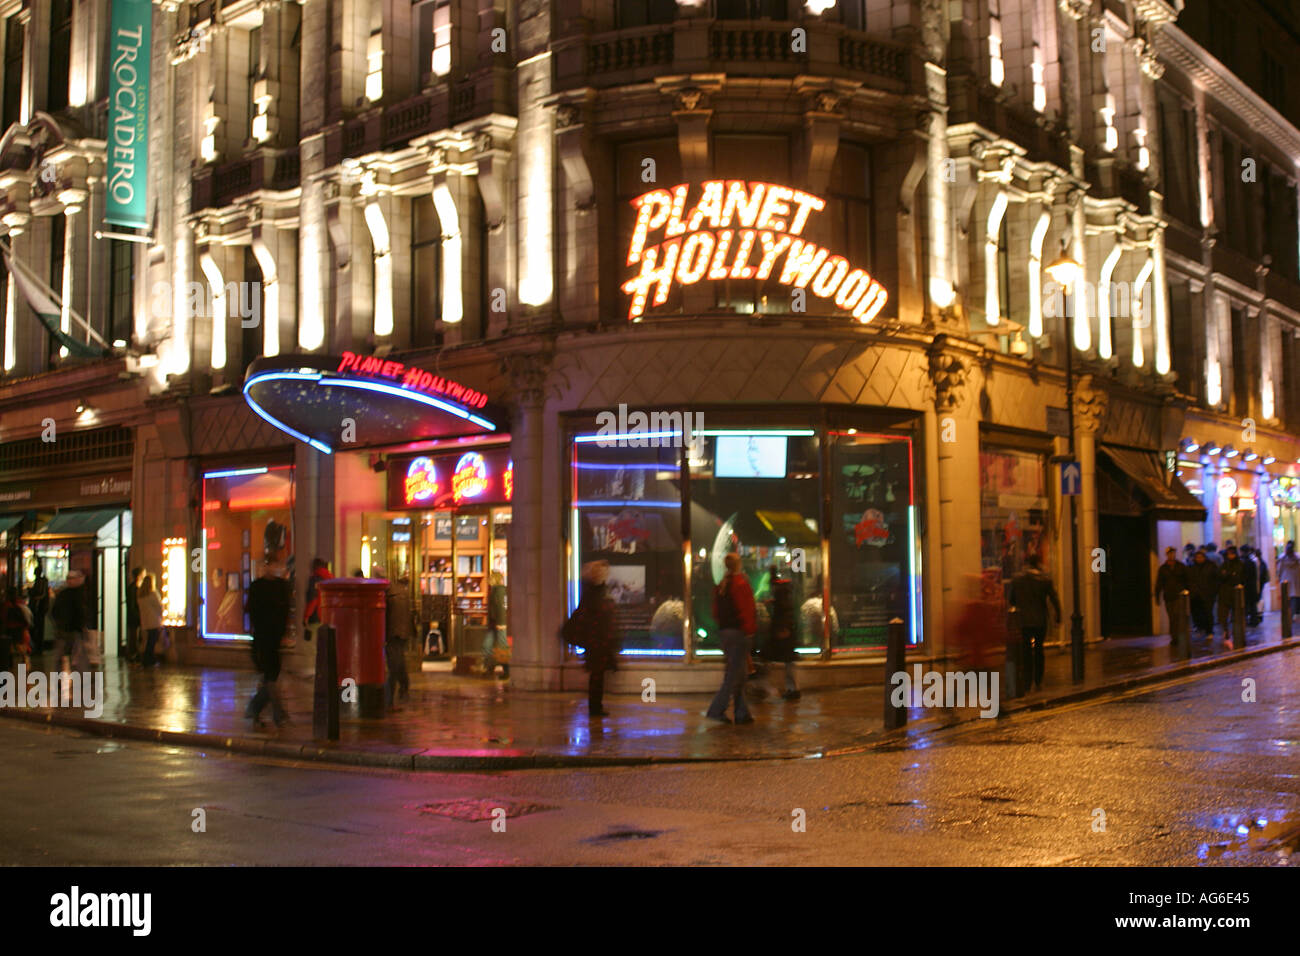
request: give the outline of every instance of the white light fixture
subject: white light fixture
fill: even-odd
[[[1211,457],[1218,456],[1223,450],[1222,446],[1212,442],[1205,447],[1206,454]]]
[[[1241,453],[1232,446],[1230,445],[1223,448],[1223,457],[1230,459],[1237,457]]]
[[[1067,250],[1067,240],[1062,239],[1061,251],[1057,258],[1045,267],[1052,279],[1068,291],[1081,274],[1082,268],[1080,264],[1070,256]]]

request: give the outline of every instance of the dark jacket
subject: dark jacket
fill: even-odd
[[[1241,562],[1243,570],[1242,581],[1245,592],[1244,596],[1247,606],[1253,606],[1259,598],[1259,566],[1252,558],[1242,557]]]
[[[765,655],[768,660],[779,662],[786,662],[798,660],[796,650],[798,631],[793,582],[787,579],[772,579],[770,583],[771,590],[770,633]]]
[[[140,624],[140,615],[138,605],[138,587],[134,581],[126,584],[126,614],[128,627],[138,627]]]
[[[505,585],[493,585],[489,587],[488,600],[488,626],[493,627],[507,627],[507,591]]]
[[[1027,568],[1012,579],[1010,599],[1012,604],[1017,610],[1019,615],[1019,623],[1022,628],[1044,628],[1049,625],[1048,614],[1048,602],[1052,605],[1058,620],[1062,617],[1061,606],[1053,583],[1050,578],[1039,569]]]
[[[84,598],[84,585],[64,587],[56,596],[51,611],[57,628],[63,631],[72,632],[82,631],[87,627],[86,618],[87,618]]]
[[[1235,588],[1238,584],[1245,584],[1245,567],[1239,558],[1231,559],[1225,558],[1220,569],[1219,582],[1219,597],[1220,601],[1226,600],[1231,601]]]
[[[588,671],[615,670],[621,643],[616,620],[614,603],[607,595],[606,585],[586,584],[583,590],[580,602],[574,613],[578,617],[585,649],[584,666]]]
[[[753,591],[748,579],[742,571],[734,574],[728,574],[713,592],[713,613],[720,629],[729,629],[740,630],[746,635],[753,635],[756,630],[756,611]]]
[[[1191,565],[1188,570],[1189,590],[1192,596],[1205,601],[1212,601],[1217,597],[1220,575],[1219,566],[1208,558],[1205,562]]]
[[[247,607],[255,648],[270,647],[277,648],[286,633],[291,600],[289,581],[272,577],[259,577],[250,583],[247,599]]]
[[[396,581],[391,582],[386,592],[385,624],[387,642],[404,641],[414,638],[415,624],[413,616],[409,588],[406,582]]]
[[[1167,607],[1173,607],[1179,599],[1184,590],[1190,590],[1190,569],[1185,565],[1179,562],[1171,565],[1166,562],[1161,564],[1157,574],[1154,594],[1158,600],[1162,600]]]

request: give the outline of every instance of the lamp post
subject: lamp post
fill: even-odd
[[[1078,494],[1069,495],[1072,604],[1071,625],[1071,651],[1072,681],[1077,684],[1084,680],[1084,630],[1081,609],[1079,557],[1078,548]],[[1068,453],[1071,463],[1076,462],[1075,429],[1074,425],[1073,332],[1069,323],[1078,301],[1070,298],[1068,307],[1064,309],[1066,325],[1066,353],[1065,364],[1068,441]],[[1045,268],[1055,281],[1061,285],[1066,296],[1070,297],[1073,284],[1081,273],[1083,267],[1068,254],[1064,238],[1060,254]]]

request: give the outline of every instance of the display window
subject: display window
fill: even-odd
[[[283,566],[291,576],[294,572],[293,521],[294,491],[294,470],[292,465],[224,469],[206,472],[203,477],[203,537],[201,551],[201,595],[202,633],[206,639],[251,640],[250,626],[246,610],[246,595],[252,580],[258,575],[263,561]]]
[[[985,579],[1004,586],[1024,568],[1026,557],[1032,554],[1038,557],[1044,570],[1050,574],[1048,523],[1048,499],[1046,491],[1046,464],[1045,455],[1022,449],[985,445],[980,452],[981,510],[981,559]]]

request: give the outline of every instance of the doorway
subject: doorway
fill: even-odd
[[[1153,632],[1151,614],[1151,585],[1152,523],[1146,517],[1099,515],[1100,544],[1105,556],[1105,572],[1100,575],[1101,629],[1103,636],[1147,636]]]

